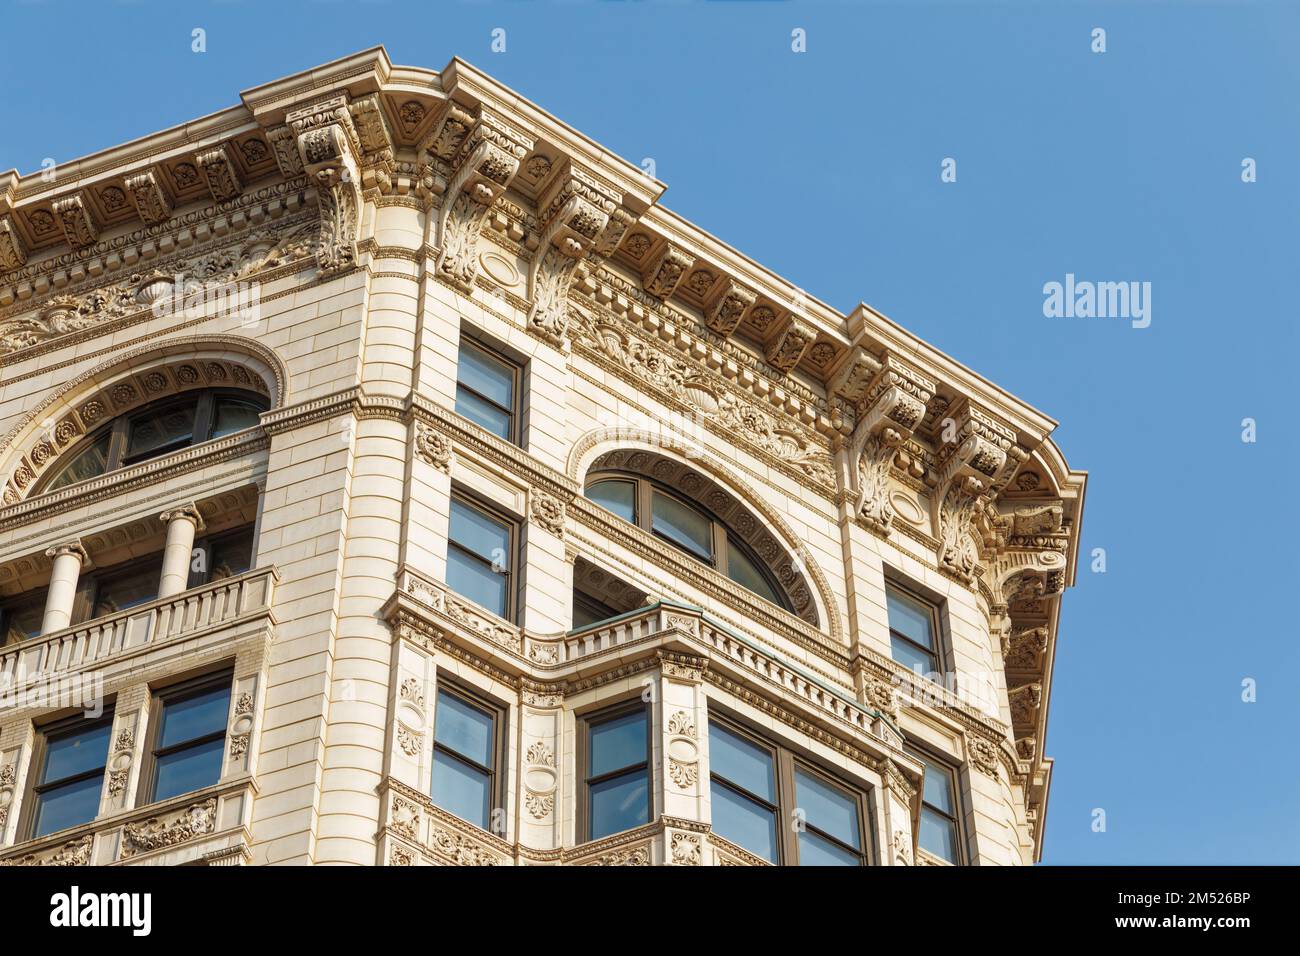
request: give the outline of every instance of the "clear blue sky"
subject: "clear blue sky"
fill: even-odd
[[[1297,460],[1290,386],[1294,378],[1300,143],[1300,10],[1280,4],[666,3],[362,3],[6,3],[0,42],[0,169],[37,170],[43,158],[69,159],[238,103],[238,91],[381,42],[395,63],[441,68],[453,54],[467,59],[630,161],[653,157],[670,207],[842,311],[863,300],[1063,423],[1055,434],[1071,465],[1091,471],[1082,552],[1106,548],[1108,573],[1082,572],[1064,604],[1047,749],[1056,759],[1045,860],[1050,863],[1300,863],[1300,715],[1294,596]],[[1152,282],[1152,325],[1139,331],[1123,320],[1044,318],[1042,286],[1069,273],[1088,280]],[[1107,53],[1089,52],[1093,27],[1107,29]],[[939,182],[944,157],[957,159],[957,183]],[[1258,420],[1258,442],[1241,442],[1242,418]],[[192,28],[207,30],[207,53],[191,53]],[[792,29],[807,30],[807,53],[791,53]],[[1242,158],[1256,159],[1258,182],[1241,182]],[[1258,681],[1258,702],[1241,702],[1241,681]],[[506,29],[506,53],[490,52],[491,30]],[[1091,831],[1092,811],[1106,810],[1107,832]]]

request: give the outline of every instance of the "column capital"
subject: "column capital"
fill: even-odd
[[[183,518],[192,521],[197,532],[205,529],[205,523],[197,507],[193,502],[183,504],[178,505],[161,513],[158,518],[165,524],[169,524],[174,520]]]
[[[74,555],[78,557],[83,567],[89,565],[90,561],[88,553],[81,543],[80,539],[75,539],[48,548],[45,553],[48,558],[53,559],[67,555]]]

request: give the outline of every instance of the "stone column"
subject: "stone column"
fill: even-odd
[[[46,555],[54,560],[41,630],[42,636],[62,629],[70,625],[79,576],[83,566],[89,563],[88,555],[78,539],[48,549]]]
[[[167,527],[167,531],[158,596],[164,598],[173,596],[187,590],[195,535],[205,524],[194,504],[187,504],[162,513],[160,517]]]

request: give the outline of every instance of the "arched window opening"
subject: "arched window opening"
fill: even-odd
[[[225,436],[257,424],[261,413],[270,407],[265,396],[242,390],[208,389],[162,399],[118,416],[88,436],[79,451],[74,450],[63,465],[53,472],[39,489],[37,493],[52,491],[188,447]]]
[[[815,625],[818,615],[802,572],[759,521],[720,486],[679,462],[653,453],[619,451],[600,456],[588,474],[585,494],[589,499],[703,563],[712,566],[746,589]]]

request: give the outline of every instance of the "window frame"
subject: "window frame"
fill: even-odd
[[[167,704],[185,696],[224,685],[230,688],[230,700],[234,701],[234,667],[226,668],[192,677],[151,690],[147,747],[143,756],[143,766],[137,786],[136,807],[156,804],[157,766],[158,758],[217,739],[217,732],[164,748],[159,747],[162,724],[161,717]],[[230,723],[229,706],[227,716],[219,735],[223,741],[227,738]],[[225,766],[227,754],[223,743],[221,767]],[[212,786],[220,782],[221,776],[219,772],[217,781],[205,786]],[[178,794],[164,799],[177,799],[185,794]]]
[[[89,719],[78,713],[37,726],[34,743],[29,765],[30,771],[15,843],[44,838],[63,831],[56,830],[38,837],[34,834],[38,818],[37,805],[41,794],[56,787],[93,778],[95,771],[85,771],[51,784],[38,779],[43,776],[50,738],[78,730],[108,725],[109,735],[103,766],[97,771],[101,781],[100,804],[103,799],[103,783],[107,776],[107,768],[112,757],[113,743],[112,729],[115,716],[115,707],[107,706],[98,718]],[[70,829],[90,823],[99,818],[100,805],[96,805],[96,814],[88,821],[64,829]]]
[[[456,594],[481,609],[513,624],[517,622],[519,600],[518,589],[523,575],[515,576],[522,557],[520,519],[481,497],[472,491],[459,486],[452,486],[449,500],[446,561],[450,563],[450,553],[453,548],[474,560],[482,562],[483,558],[454,540],[451,535],[450,522],[450,502],[457,501],[506,526],[508,531],[509,568],[503,572],[497,572],[506,576],[506,612],[499,614],[494,610],[479,604],[471,598],[451,589]]]
[[[523,407],[524,364],[512,359],[499,349],[462,330],[458,346],[455,382],[457,403],[459,399],[459,391],[463,388],[476,398],[507,414],[509,423],[508,436],[498,436],[514,445],[521,446]],[[510,371],[512,378],[512,408],[507,408],[463,382],[460,377],[461,354],[467,346]],[[486,431],[491,431],[456,410],[456,414]]]
[[[888,620],[888,592],[892,590],[901,594],[912,601],[922,605],[929,611],[934,648],[929,649],[922,646],[906,635],[895,629],[892,623],[887,625],[891,642],[896,637],[904,642],[921,654],[934,659],[934,666],[931,673],[939,675],[940,680],[935,682],[941,683],[947,664],[947,657],[942,622],[941,602],[926,597],[914,588],[888,575],[885,580],[886,602],[886,615]],[[892,656],[892,645],[890,659],[901,666],[906,666]]]
[[[961,779],[961,768],[954,758],[941,754],[930,747],[910,743],[905,749],[922,764],[923,774],[928,771],[928,764],[936,765],[945,772],[949,783],[955,814],[950,815],[925,801],[924,776],[919,795],[919,807],[922,812],[927,808],[950,820],[954,826],[954,836],[958,860],[947,861],[937,854],[922,847],[920,843],[920,832],[918,823],[917,844],[918,850],[947,865],[966,866],[969,860],[965,819],[965,809],[962,798]]]
[[[777,804],[775,808],[777,821],[777,860],[774,866],[800,866],[798,834],[791,825],[794,811],[797,807],[796,772],[800,770],[851,796],[856,804],[858,829],[862,847],[855,850],[839,839],[812,825],[805,816],[803,825],[819,837],[858,857],[860,866],[877,865],[875,833],[873,827],[873,786],[850,782],[780,742],[773,741],[752,729],[744,722],[710,708],[707,716],[710,728],[715,724],[768,752],[773,758]],[[715,781],[750,800],[760,803],[767,802],[715,773],[711,762],[709,775],[710,791]],[[753,852],[738,844],[734,844],[749,853]],[[720,833],[721,839],[729,839]]]
[[[105,457],[105,469],[99,474],[80,481],[88,481],[210,441],[215,426],[217,401],[227,398],[238,399],[256,407],[262,412],[269,410],[270,404],[265,395],[246,389],[219,387],[188,390],[145,403],[122,413],[85,435],[65,454],[48,475],[44,475],[33,489],[33,497],[51,490],[64,490],[81,482],[71,482],[56,489],[50,487],[81,454],[105,435],[110,435]],[[131,422],[147,411],[162,412],[194,400],[197,395],[195,417],[190,440],[186,443],[173,442],[160,451],[130,456],[126,455]]]
[[[508,761],[508,739],[506,733],[507,707],[480,692],[460,682],[446,678],[440,673],[435,680],[433,722],[430,727],[429,769],[426,788],[434,805],[464,822],[490,833],[493,814],[499,809],[506,809],[507,794],[505,786],[507,774],[504,770]],[[488,771],[488,790],[489,794],[488,825],[485,829],[434,802],[432,779],[435,755],[440,751],[469,766]],[[484,768],[458,753],[437,743],[437,705],[444,691],[479,710],[489,712],[493,722],[491,751],[494,761],[494,767]],[[505,833],[493,834],[505,839]]]
[[[0,649],[19,646],[29,640],[34,640],[40,636],[38,624],[38,634],[9,643],[8,638],[11,618],[17,611],[30,605],[40,608],[40,615],[43,621],[44,609],[48,602],[48,585],[0,599]]]
[[[591,486],[606,480],[619,480],[634,484],[634,519],[631,523],[664,544],[713,569],[749,593],[790,613],[795,614],[793,603],[767,563],[723,520],[702,504],[649,477],[615,470],[599,470],[588,473],[583,488],[584,498]],[[710,521],[711,529],[712,557],[707,559],[653,529],[653,501],[656,493],[669,497]],[[733,547],[747,558],[779,600],[772,602],[768,596],[752,590],[730,576],[730,551]]]
[[[578,845],[610,838],[629,831],[619,831],[596,838],[591,837],[591,788],[593,783],[597,784],[622,776],[629,776],[638,769],[638,765],[630,765],[592,777],[589,772],[591,767],[591,731],[593,727],[639,711],[644,713],[646,728],[646,755],[644,763],[647,786],[647,824],[655,822],[656,816],[654,748],[653,749],[654,717],[653,705],[639,697],[603,706],[577,716],[579,737],[577,777],[581,787],[581,798],[577,801],[575,830]]]

